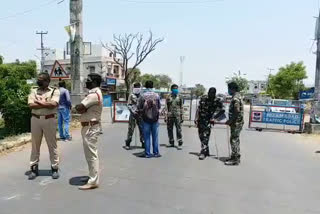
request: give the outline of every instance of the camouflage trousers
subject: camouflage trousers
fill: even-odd
[[[204,154],[208,154],[209,152],[209,143],[211,132],[211,124],[202,122],[199,122],[198,127],[198,132],[201,143],[201,153]]]
[[[174,144],[174,135],[173,130],[175,125],[176,129],[177,140],[180,146],[181,145],[183,144],[182,136],[181,119],[178,117],[169,117],[167,120],[167,129],[168,133],[169,141],[170,144]]]
[[[231,132],[230,138],[230,142],[232,153],[232,157],[240,158],[240,134],[242,130],[243,124],[235,124],[230,126]]]
[[[130,115],[129,120],[128,131],[126,143],[127,146],[130,146],[130,144],[132,141],[132,137],[134,133],[136,125],[138,125],[140,136],[140,141],[143,145],[144,141],[143,132],[143,128],[142,119],[137,119],[132,115]]]

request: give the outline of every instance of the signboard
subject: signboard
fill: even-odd
[[[287,113],[269,112],[263,112],[263,118],[262,122],[265,123],[274,124],[289,125],[300,126],[301,124],[302,116],[301,114],[293,113]]]
[[[305,91],[300,91],[299,99],[301,100],[312,99],[314,98],[315,89],[314,87],[310,89]]]
[[[66,73],[64,69],[58,61],[56,60],[53,66],[50,76],[53,79],[70,79],[69,75]]]
[[[254,111],[253,113],[252,111],[251,119],[252,117],[252,122],[262,122],[263,118],[263,112]]]
[[[128,108],[127,103],[126,101],[115,101],[114,104],[114,122],[129,122],[130,112]]]
[[[113,78],[106,78],[106,82],[107,86],[115,86],[117,83],[117,79]]]

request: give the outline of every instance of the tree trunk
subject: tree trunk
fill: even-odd
[[[129,82],[128,78],[125,78],[126,92],[126,100],[128,101],[130,93],[130,80]]]

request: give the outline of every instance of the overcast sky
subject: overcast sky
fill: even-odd
[[[215,86],[221,92],[226,92],[225,79],[240,69],[249,80],[265,80],[268,73],[267,68],[275,68],[274,74],[280,66],[292,62],[304,61],[307,69],[309,79],[305,82],[309,85],[313,84],[315,65],[315,55],[311,53],[315,50],[315,44],[311,50],[314,36],[315,22],[313,16],[317,16],[319,7],[318,0],[226,0],[222,1],[182,0],[141,0],[137,0],[132,2],[124,0],[84,0],[84,40],[99,44],[100,40],[107,42],[111,40],[113,34],[142,32],[146,33],[151,29],[157,37],[165,37],[165,41],[158,48],[140,67],[143,73],[166,74],[170,75],[175,82],[179,82],[179,56],[186,56],[184,68],[184,83],[190,86],[202,82],[206,87]],[[50,32],[45,37],[45,47],[63,49],[68,38],[64,28],[69,22],[69,0],[57,5],[59,1],[33,0],[26,1],[14,0],[1,2],[0,13],[0,54],[4,56],[6,61],[36,59],[35,55],[40,56],[40,52],[36,50],[40,45],[40,37],[34,33],[38,30],[42,30]],[[20,13],[29,9],[26,13]]]

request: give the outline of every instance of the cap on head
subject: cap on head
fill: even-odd
[[[239,92],[240,91],[239,86],[236,82],[232,82],[228,83],[228,89],[231,90],[236,91],[234,92]]]
[[[50,83],[51,79],[49,74],[45,72],[41,72],[38,76],[38,77],[42,77],[43,80],[49,83]]]

